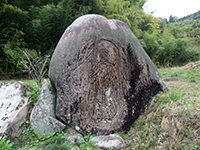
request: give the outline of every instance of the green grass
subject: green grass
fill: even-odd
[[[53,137],[45,141],[41,146],[43,150],[69,150],[73,147],[67,143],[62,136],[53,136]]]
[[[3,150],[8,150],[12,148],[13,147],[13,143],[9,140],[7,140],[4,136],[0,141],[0,149]]]
[[[199,81],[200,79],[200,69],[184,70],[180,70],[170,69],[160,68],[159,71],[162,77],[165,78],[174,78],[172,77],[183,79],[184,81],[195,82]]]

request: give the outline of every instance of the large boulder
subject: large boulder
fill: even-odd
[[[144,110],[145,107],[158,92],[167,89],[155,66],[128,26],[128,25],[121,21],[112,19],[111,20],[99,15],[92,14],[83,16],[75,20],[65,31],[56,47],[50,63],[49,74],[50,79],[56,90],[56,114],[59,120],[70,125],[80,132],[85,133],[91,132],[101,134],[108,134],[119,131],[127,130],[130,126]]]
[[[10,136],[14,137],[19,135],[20,134],[22,130],[22,126],[26,117],[28,117],[30,106],[28,103],[28,99],[27,95],[32,89],[31,87],[22,82],[13,81],[11,82],[5,83],[1,83],[0,86],[0,140],[3,135]]]
[[[56,119],[55,112],[55,96],[54,89],[49,81],[45,79],[43,83],[42,82],[42,87],[40,93],[38,97],[38,100],[31,113],[30,120],[31,126],[36,134],[43,136],[63,130],[66,126],[65,124]]]

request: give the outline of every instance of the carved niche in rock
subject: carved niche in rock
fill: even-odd
[[[159,91],[167,89],[155,66],[150,59],[128,26],[124,22],[117,20],[111,20],[99,15],[85,15],[76,20],[66,29],[59,42],[55,50],[50,63],[49,76],[56,91],[57,100],[56,101],[56,115],[61,121],[72,126],[81,133],[86,133],[90,132],[102,134],[108,134],[128,129],[128,128],[144,110],[145,107]]]

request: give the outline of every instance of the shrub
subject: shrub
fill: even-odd
[[[159,53],[158,57],[158,61],[162,64],[173,65],[177,65],[181,63],[182,62],[186,62],[190,60],[190,56],[188,55],[188,51],[186,51],[187,47],[189,46],[188,42],[182,39],[172,39],[166,42],[164,40],[162,44],[163,48]]]

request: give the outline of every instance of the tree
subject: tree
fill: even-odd
[[[8,74],[8,71],[15,71],[17,67],[17,62],[19,59],[19,57],[21,49],[25,47],[24,36],[24,24],[26,24],[26,13],[22,11],[22,10],[7,3],[7,1],[3,0],[5,1],[1,1],[1,5],[0,18],[1,22],[0,27],[0,53],[1,57],[0,62],[0,72],[5,72],[3,73]]]
[[[169,19],[169,23],[173,23],[177,21],[179,19],[177,18],[179,17],[175,16],[170,15]]]
[[[158,22],[159,26],[159,29],[162,34],[164,30],[167,23],[167,19],[159,18]]]
[[[159,27],[158,20],[160,19],[155,17],[154,18],[153,14],[146,14],[144,13],[143,17],[142,15],[143,21],[140,25],[140,29],[143,31],[147,31],[151,33],[158,31]]]
[[[32,6],[38,7],[43,6],[48,4],[52,4],[57,5],[60,0],[8,0],[8,3],[21,9],[24,10],[28,11],[28,9]]]
[[[101,10],[102,14],[103,15],[110,19],[117,19],[123,21],[128,24],[131,29],[137,37],[141,37],[142,33],[141,32],[140,26],[143,21],[144,21],[142,17],[145,13],[143,12],[142,7],[144,4],[144,0],[134,0],[130,1],[120,0],[98,0],[100,1],[99,4],[100,9],[98,10]]]
[[[161,41],[161,45],[162,47],[159,52],[158,55],[158,60],[162,65],[166,64],[167,65],[178,65],[180,63],[187,62],[190,58],[189,54],[187,50],[187,48],[189,45],[189,44],[186,40],[182,39],[176,39],[171,32],[170,28],[168,28],[166,27],[162,35]]]
[[[70,23],[66,21],[68,18],[67,14],[69,14],[65,11],[64,11],[62,7],[51,4],[52,5],[47,5],[40,7],[31,7],[30,10],[29,14],[30,18],[32,18],[27,25],[28,27],[26,31],[26,41],[29,45],[29,48],[34,49],[35,49],[39,52],[40,51],[43,55],[47,53],[51,48],[55,46],[66,27]]]
[[[145,50],[150,57],[154,62],[156,62],[157,56],[160,50],[161,50],[161,46],[159,44],[158,40],[159,38],[156,32],[154,32],[151,34],[147,31],[145,32],[144,33],[142,41],[143,45],[143,46]]]

